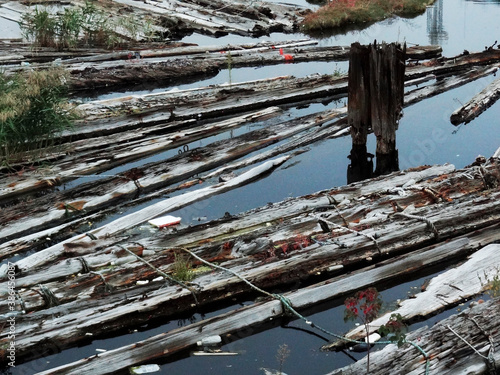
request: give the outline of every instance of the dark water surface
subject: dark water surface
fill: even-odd
[[[450,114],[477,93],[496,77],[490,76],[406,108],[397,133],[397,143],[401,169],[424,164],[454,163],[459,168],[472,162],[478,154],[489,156],[500,146],[500,103],[495,104],[478,118],[466,125],[455,127],[449,122]],[[412,19],[392,18],[372,25],[362,30],[353,30],[319,39],[321,45],[349,45],[353,42],[396,41],[425,45],[430,44],[442,44],[445,57],[457,55],[465,50],[480,51],[500,38],[500,1],[439,0],[422,15]],[[200,216],[208,220],[221,217],[225,212],[236,213],[294,196],[302,195],[346,184],[346,178],[351,141],[348,136],[338,139],[320,141],[310,147],[309,151],[293,158],[269,176],[254,183],[195,204],[173,213],[181,216],[184,224],[195,223]],[[252,334],[223,347],[224,350],[239,352],[236,357],[190,357],[188,353],[174,362],[161,364],[161,374],[236,374],[240,375],[265,374],[261,368],[278,368],[276,353],[280,345],[287,344],[291,352],[282,370],[289,375],[306,374],[322,374],[353,362],[360,354],[330,353],[319,352],[319,348],[324,342],[320,337],[295,329],[279,327],[282,322],[278,322],[276,327]],[[139,327],[137,332],[103,340],[97,340],[84,346],[67,350],[63,353],[18,366],[12,374],[29,374],[96,354],[96,349],[113,349],[189,323],[189,319],[198,321],[251,302],[245,301],[237,305],[169,322],[156,322],[154,327]],[[345,63],[306,63],[257,68],[232,69],[230,79],[234,82],[285,75],[304,76],[315,73],[327,74],[337,70],[348,71]],[[353,325],[343,323],[343,301],[332,301],[306,313],[313,322],[337,333],[346,332]],[[389,303],[405,298],[413,287],[419,287],[425,275],[419,275],[419,279],[388,288],[382,292],[385,301]],[[204,45],[219,45],[248,42],[248,38],[230,36],[218,39],[194,35],[183,40]],[[187,85],[178,85],[179,89],[229,82],[229,71],[222,71],[216,77]],[[286,115],[291,118],[326,109],[332,104],[313,104],[303,109],[287,109]],[[114,173],[152,161],[163,160],[178,151],[172,150],[104,173]],[[203,146],[215,140],[240,134],[250,130],[244,128],[190,144],[190,148]],[[283,35],[277,34],[262,39],[281,41],[303,38],[303,35]],[[311,329],[299,320],[288,323],[290,327]],[[376,141],[373,136],[369,138],[368,149],[374,154]],[[430,324],[450,312],[446,312],[425,323]],[[125,95],[122,93],[105,94],[99,98]],[[163,87],[141,93],[166,90],[173,87]],[[113,215],[100,224],[117,218]]]

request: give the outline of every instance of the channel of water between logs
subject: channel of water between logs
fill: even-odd
[[[397,133],[397,143],[401,169],[426,164],[442,164],[448,162],[459,168],[471,163],[479,153],[488,157],[499,147],[500,133],[500,106],[498,102],[471,123],[455,128],[449,121],[450,113],[487,85],[495,77],[487,77],[406,108]],[[286,328],[280,326],[285,321],[277,321],[261,330],[248,330],[246,336],[221,348],[239,354],[234,357],[190,357],[188,352],[161,366],[161,374],[262,374],[261,368],[277,368],[276,352],[280,345],[287,344],[291,352],[282,370],[289,374],[322,374],[348,364],[366,353],[327,353],[318,351],[324,340],[320,337],[300,329],[311,330],[301,322],[291,321]],[[480,51],[500,37],[500,1],[495,1],[439,0],[424,14],[412,19],[391,18],[360,30],[353,30],[320,39],[321,45],[348,45],[353,42],[370,43],[374,40],[391,42],[396,41],[419,44],[442,44],[444,56],[457,55],[465,50]],[[294,196],[298,196],[345,184],[351,141],[349,136],[338,139],[327,139],[313,144],[308,152],[297,156],[266,178],[232,191],[219,195],[172,213],[182,217],[184,226],[221,217],[225,212],[236,213]],[[12,374],[30,374],[65,363],[96,354],[96,349],[111,349],[215,315],[253,302],[249,298],[228,306],[212,306],[201,313],[164,322],[156,321],[147,326],[137,327],[136,331],[103,340],[96,340],[84,346],[66,350],[62,353],[25,363],[13,369]],[[327,74],[336,70],[347,71],[347,62],[329,63],[320,62],[237,69],[221,71],[216,77],[176,87],[180,89],[228,82],[230,73],[232,82],[284,75],[303,76],[314,73]],[[338,333],[347,331],[353,324],[343,322],[343,301],[331,301],[304,313],[315,323]],[[417,291],[425,278],[431,277],[442,271],[430,270],[414,280],[391,286],[378,286],[385,302],[392,303]],[[287,108],[281,118],[291,118],[346,104],[344,99],[312,104],[304,108]],[[182,40],[203,45],[235,44],[245,42],[249,38],[231,37],[216,39],[193,35]],[[178,152],[171,150],[103,173],[111,174],[152,161],[162,160]],[[250,125],[237,130],[201,140],[189,145],[190,149],[249,131]],[[154,89],[100,94],[94,97],[76,98],[82,100],[168,90],[174,87],[159,87]],[[430,325],[461,308],[460,306],[414,326]],[[279,40],[303,39],[303,35],[273,35],[264,39]],[[374,137],[369,137],[368,151],[374,152],[375,145]],[[92,176],[71,182],[71,186],[89,180]],[[109,216],[97,225],[113,220],[117,216]],[[255,123],[250,127],[268,126],[268,123]],[[134,206],[131,211],[142,208]],[[129,212],[119,212],[118,216]]]

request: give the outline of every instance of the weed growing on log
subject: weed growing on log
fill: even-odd
[[[106,47],[111,49],[121,44],[127,39],[137,40],[140,35],[145,35],[148,40],[152,40],[152,27],[151,22],[139,22],[131,17],[112,17],[104,11],[99,9],[91,2],[87,0],[83,8],[65,8],[63,13],[52,14],[45,9],[36,9],[32,12],[23,15],[20,25],[24,37],[39,47],[52,47],[61,50],[77,47],[78,45]],[[124,35],[122,37],[118,32]]]
[[[282,373],[283,366],[285,361],[289,356],[290,355],[290,351],[287,344],[284,344],[280,345],[276,355],[276,359],[278,360],[279,364],[279,369],[278,374],[281,375]]]
[[[350,24],[363,24],[369,22],[374,22],[389,17],[394,14],[405,16],[414,15],[424,12],[426,8],[434,0],[334,0],[329,2],[315,12],[307,15],[302,23],[302,27],[305,32],[311,32],[331,29],[344,26]]]
[[[5,166],[14,161],[26,161],[31,162],[48,152],[47,148],[53,146],[57,137],[65,130],[71,128],[75,115],[69,108],[65,100],[66,88],[66,76],[62,70],[55,68],[50,70],[40,71],[34,71],[7,76],[6,74],[0,72],[0,159]]]
[[[174,254],[173,273],[172,275],[176,280],[184,282],[192,281],[194,279],[195,275],[192,269],[192,266],[190,261],[184,257],[180,255]]]
[[[232,56],[229,50],[226,55],[227,65],[229,77],[229,85],[231,85],[232,81],[232,71],[233,61]]]
[[[374,288],[369,288],[363,291],[359,291],[352,297],[347,298],[344,303],[346,308],[344,314],[344,321],[349,321],[360,320],[363,324],[366,332],[367,356],[367,373],[369,373],[370,357],[370,345],[369,338],[370,332],[369,327],[369,323],[373,321],[377,316],[382,305],[382,301],[378,291]]]
[[[392,342],[397,343],[398,347],[401,347],[406,341],[406,332],[407,328],[403,321],[402,316],[398,313],[393,313],[386,324],[379,327],[378,331],[380,335],[388,339]]]
[[[496,274],[490,279],[489,274],[488,276],[485,272],[484,275],[484,280],[482,279],[480,275],[478,275],[481,285],[492,298],[494,298],[500,296],[500,268],[496,268]]]

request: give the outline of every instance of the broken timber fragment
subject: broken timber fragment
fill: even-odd
[[[460,108],[454,111],[450,116],[450,120],[453,125],[458,125],[462,123],[468,123],[477,117],[489,107],[493,105],[500,97],[500,78],[494,81],[487,86],[467,103]]]

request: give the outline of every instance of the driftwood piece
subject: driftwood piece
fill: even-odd
[[[500,96],[500,79],[496,79],[468,102],[460,108],[454,111],[450,116],[450,120],[453,125],[458,125],[462,123],[468,123],[477,117],[496,102]]]
[[[451,316],[437,323],[431,327],[423,327],[408,334],[407,341],[415,342],[429,358],[429,373],[446,375],[465,374],[477,375],[497,373],[500,366],[500,334],[498,317],[499,301],[498,297],[481,304],[476,304],[460,313]],[[404,374],[411,375],[424,374],[426,370],[426,361],[421,352],[409,343],[399,348],[394,344],[390,344],[378,351],[373,351],[370,355],[370,374],[377,375],[389,375]],[[328,373],[328,375],[356,375],[366,372],[367,358],[365,357],[354,364]]]

